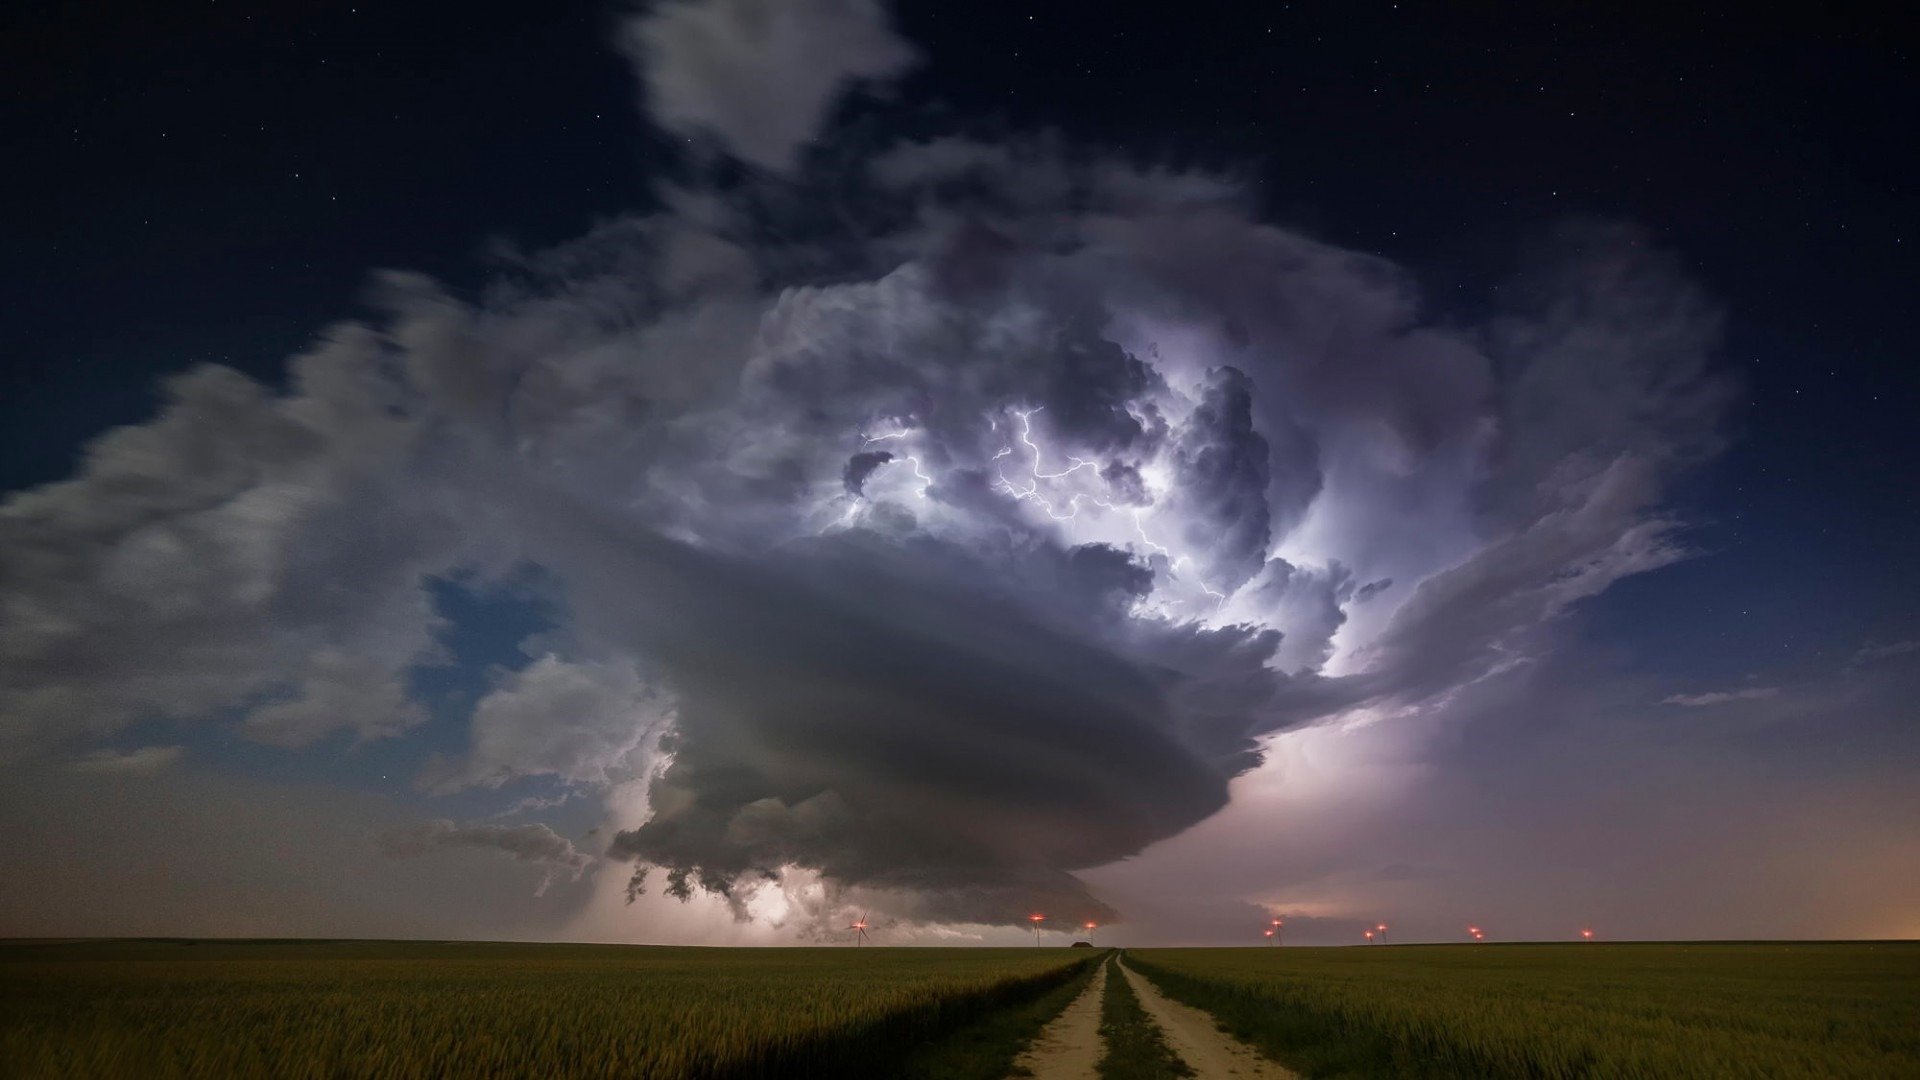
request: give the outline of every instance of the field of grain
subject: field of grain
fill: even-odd
[[[1007,1016],[1036,1029],[1099,957],[1063,949],[718,949],[458,943],[204,942],[0,943],[0,1061],[9,1077],[394,1077],[432,1075],[469,1077],[572,1076],[722,1077],[779,1075],[998,1075],[1029,1031],[1006,1029]],[[955,1055],[941,1056],[942,1040],[969,1041]]]
[[[1128,961],[1173,997],[1214,1013],[1230,1031],[1310,1076],[1555,1077],[1920,1077],[1920,943],[1751,943],[1402,946],[1338,948],[1127,950]]]

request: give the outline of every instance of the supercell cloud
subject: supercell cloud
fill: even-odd
[[[1403,268],[1259,221],[1232,177],[1151,169],[1051,140],[942,138],[835,155],[831,169],[804,153],[850,84],[902,72],[914,55],[867,2],[665,4],[625,27],[655,119],[749,165],[713,182],[701,162],[660,192],[664,212],[621,220],[509,268],[473,299],[403,273],[381,277],[382,319],[332,328],[277,391],[213,366],[175,378],[158,418],[99,438],[74,478],[14,496],[0,508],[0,753],[76,755],[92,771],[157,768],[171,749],[101,750],[138,724],[220,724],[272,746],[410,738],[428,715],[408,676],[446,660],[432,581],[503,582],[534,570],[553,586],[556,623],[466,716],[467,748],[432,759],[417,783],[440,796],[537,780],[587,792],[645,782],[646,812],[610,822],[606,856],[635,863],[648,887],[745,903],[795,869],[893,916],[922,922],[1016,924],[1031,910],[1104,920],[1117,915],[1076,876],[1188,829],[1226,806],[1230,781],[1260,763],[1263,737],[1356,713],[1414,709],[1541,653],[1555,617],[1616,581],[1685,555],[1662,499],[1671,477],[1702,457],[1728,391],[1706,373],[1717,316],[1647,238],[1621,226],[1573,227],[1533,255],[1511,305],[1477,320],[1433,307]],[[484,846],[578,875],[593,859],[544,825],[464,826],[437,820],[386,838],[395,855]],[[849,219],[819,222],[829,189]]]

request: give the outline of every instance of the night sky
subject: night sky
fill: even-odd
[[[1920,934],[1920,602],[1913,149],[1920,111],[1910,38],[1863,15],[1395,4],[1103,5],[1096,16],[1034,5],[691,0],[669,4],[8,5],[0,19],[5,225],[0,241],[0,861],[0,934],[328,934],[772,943],[816,939],[870,904],[893,941],[1016,941],[1031,910],[1123,923],[1138,943],[1241,942],[1284,914],[1297,941],[1345,942],[1384,919],[1413,939],[1454,940],[1470,920],[1503,937],[1887,937]]]

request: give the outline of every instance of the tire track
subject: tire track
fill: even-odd
[[[1042,1080],[1095,1080],[1103,1045],[1099,1026],[1109,964],[1103,961],[1087,987],[1053,1020],[1043,1029],[1015,1060],[1013,1077],[1032,1077]]]
[[[1199,1080],[1301,1080],[1299,1075],[1262,1056],[1250,1046],[1221,1031],[1217,1022],[1210,1014],[1170,999],[1122,961],[1120,965],[1124,977],[1139,999],[1144,1010],[1160,1026],[1170,1047],[1192,1069]]]

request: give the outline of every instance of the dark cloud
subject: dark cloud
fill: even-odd
[[[862,493],[866,479],[882,466],[893,460],[893,455],[885,451],[865,451],[851,455],[841,475],[847,493],[856,496]]]
[[[1171,640],[1117,649],[1100,631],[1148,582],[1149,575],[1112,548],[984,557],[934,541],[895,542],[856,531],[747,566],[612,526],[596,542],[571,529],[554,555],[557,566],[595,565],[592,579],[603,596],[648,596],[643,609],[572,599],[586,633],[625,641],[661,660],[679,701],[669,763],[653,782],[651,820],[616,837],[611,853],[668,867],[670,893],[695,886],[728,892],[765,880],[789,864],[813,869],[839,884],[902,894],[894,909],[938,910],[944,919],[1016,923],[1041,898],[1063,914],[1111,917],[1067,872],[1121,857],[1200,820],[1226,801],[1221,710],[1233,721],[1230,745],[1241,746],[1265,719],[1249,709],[1259,694],[1225,692],[1222,681],[1266,682],[1260,664],[1234,664],[1227,651],[1244,647],[1237,635],[1171,634]]]
[[[820,224],[821,176],[748,172],[722,188],[663,188],[661,213],[607,224],[551,253],[503,254],[500,280],[467,302],[414,275],[383,275],[373,325],[341,327],[294,365],[284,393],[215,367],[176,379],[156,420],[100,438],[74,479],[8,498],[0,519],[0,750],[22,757],[101,741],[140,723],[231,722],[253,739],[295,749],[332,735],[405,739],[426,712],[407,693],[414,668],[447,661],[446,627],[424,584],[453,574],[487,583],[537,567],[556,593],[556,618],[523,671],[485,673],[463,752],[438,755],[416,780],[431,794],[498,787],[521,813],[552,808],[507,787],[534,778],[569,791],[645,791],[614,809],[612,855],[655,867],[666,895],[720,894],[737,912],[796,872],[902,920],[1018,924],[1036,906],[1062,917],[1114,917],[1083,876],[1206,821],[1274,734],[1353,713],[1415,710],[1545,654],[1560,615],[1619,580],[1686,555],[1663,496],[1675,472],[1707,452],[1726,386],[1706,363],[1717,318],[1666,257],[1629,230],[1589,227],[1545,249],[1528,295],[1488,326],[1430,311],[1404,269],[1258,221],[1232,177],[1137,167],[1045,139],[990,143],[946,138],[849,159],[833,182],[873,193],[851,228]],[[628,25],[658,121],[710,133],[746,161],[785,171],[849,78],[896,72],[908,57],[870,3],[713,1],[661,5]],[[390,851],[486,848],[577,875],[590,859],[545,826],[437,822],[390,835]]]
[[[1139,406],[1161,382],[1152,368],[1103,335],[1092,312],[1073,319],[1049,345],[1052,356],[1045,362],[1032,365],[1045,382],[1035,388],[1038,407],[1046,410],[1045,423],[1051,430],[1098,454],[1124,451],[1157,436],[1161,429],[1154,411]]]
[[[1266,497],[1270,478],[1270,456],[1267,441],[1253,428],[1253,386],[1245,374],[1229,366],[1208,372],[1199,401],[1174,448],[1175,479],[1183,506],[1190,515],[1184,537],[1188,550],[1204,554],[1217,588],[1231,590],[1247,582],[1265,564],[1271,540],[1270,519]]]
[[[386,830],[377,838],[382,852],[393,858],[414,858],[449,849],[495,850],[509,855],[519,861],[541,865],[553,872],[568,872],[575,880],[593,864],[593,858],[543,824],[498,825],[492,824],[458,825],[451,820],[439,819]],[[536,892],[544,892],[548,885],[544,881]]]
[[[1384,578],[1364,584],[1353,591],[1352,599],[1355,604],[1363,603],[1387,589],[1392,587],[1393,582],[1391,578]]]

